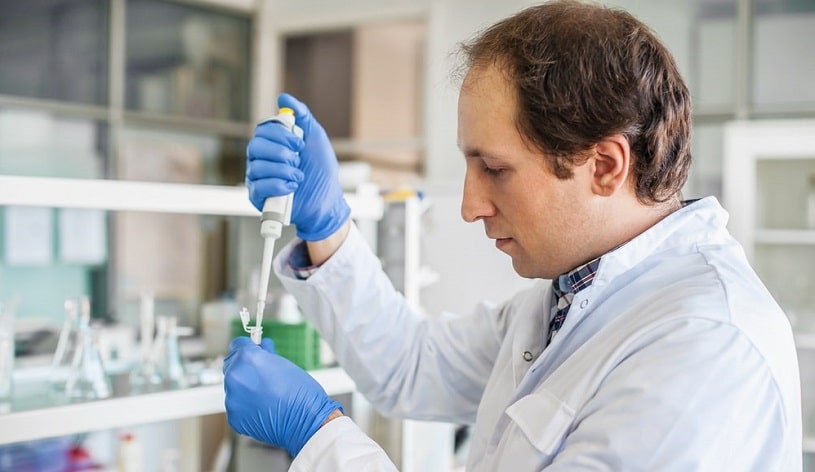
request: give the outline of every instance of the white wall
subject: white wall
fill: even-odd
[[[446,312],[462,315],[471,313],[476,304],[483,301],[500,304],[519,290],[529,286],[533,280],[520,278],[513,269],[510,257],[496,248],[493,240],[487,239],[482,223],[467,223],[460,217],[461,185],[456,183],[434,183],[423,187],[431,205],[424,217],[422,237],[422,262],[439,274],[439,281],[423,289],[421,294],[422,306],[432,315]]]
[[[432,181],[463,180],[464,160],[456,145],[457,109],[458,84],[450,79],[456,63],[452,55],[460,42],[468,39],[481,30],[498,20],[505,17],[534,2],[519,0],[508,0],[501,2],[481,0],[438,0],[432,2],[429,12],[428,39],[428,51],[426,87],[426,177]]]

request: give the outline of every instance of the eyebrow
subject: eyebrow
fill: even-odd
[[[484,160],[493,160],[506,161],[506,158],[498,154],[487,152],[482,149],[473,147],[467,147],[461,150],[465,158],[480,158]]]

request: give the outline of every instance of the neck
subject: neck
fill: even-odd
[[[661,203],[646,205],[634,199],[630,204],[615,204],[604,212],[608,216],[602,220],[602,227],[595,228],[598,238],[592,246],[596,250],[587,256],[584,261],[574,267],[590,261],[628,242],[641,234],[681,207],[681,202],[678,197]]]

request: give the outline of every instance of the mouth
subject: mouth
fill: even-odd
[[[510,238],[495,238],[495,244],[497,249],[502,250],[511,243],[512,239]]]

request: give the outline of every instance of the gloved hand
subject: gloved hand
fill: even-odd
[[[325,131],[312,115],[307,106],[288,94],[281,94],[278,99],[278,107],[288,107],[294,109],[296,124],[304,131],[304,138],[300,139],[280,124],[273,122],[263,123],[257,126],[254,137],[247,146],[247,161],[246,182],[250,200],[257,209],[261,211],[265,198],[284,195],[294,192],[291,220],[296,226],[297,236],[304,240],[313,241],[325,239],[342,227],[350,215],[350,209],[344,199],[338,178],[338,162]]]
[[[276,446],[286,448],[293,458],[321,426],[330,414],[338,409],[342,412],[342,406],[328,396],[319,383],[303,370],[288,360],[276,354],[272,340],[264,337],[260,346],[256,345],[247,337],[241,336],[231,342],[230,351],[224,362],[225,403],[228,423],[237,432]]]

